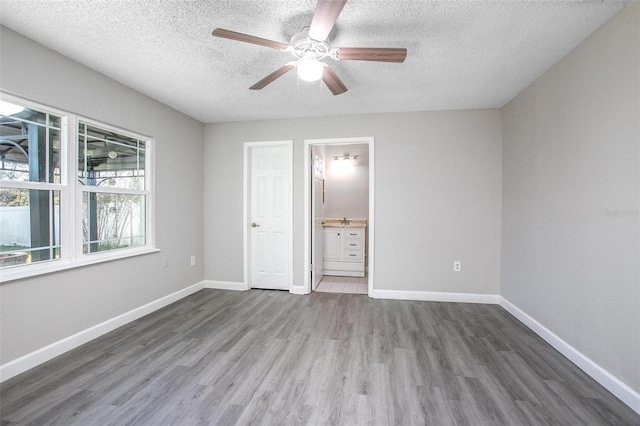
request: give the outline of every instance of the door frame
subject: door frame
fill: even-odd
[[[287,229],[289,233],[288,241],[289,245],[287,258],[288,262],[289,278],[289,292],[292,292],[293,284],[293,164],[293,140],[282,140],[278,141],[268,141],[244,142],[243,167],[243,255],[244,275],[243,277],[245,290],[251,289],[251,262],[251,258],[250,234],[249,229],[251,218],[250,219],[251,179],[251,151],[253,148],[278,147],[284,147],[288,150],[286,155],[289,165],[289,179],[287,199],[287,210],[289,214]]]
[[[310,148],[310,160],[309,165],[311,169],[310,174],[310,208],[311,206],[310,214],[312,215],[310,232],[313,232],[313,235],[317,235],[316,224],[316,205],[318,196],[324,201],[325,172],[324,168],[324,164],[326,161],[326,155],[324,152],[324,146],[312,145]],[[313,261],[318,259],[319,256],[322,256],[322,253],[316,253],[318,246],[318,242],[314,241],[312,236],[310,250],[310,254],[311,258],[309,263],[314,265],[312,277],[310,284],[311,291],[315,290],[314,285],[317,279],[317,273],[318,269]],[[316,165],[314,151],[314,147],[322,151],[322,181],[318,181],[316,174]],[[324,241],[322,241],[322,247],[324,252]],[[323,266],[319,269],[323,272]],[[322,210],[322,203],[320,207]],[[322,219],[324,223],[324,217]]]
[[[343,145],[364,144],[368,144],[369,166],[369,203],[368,210],[369,218],[367,223],[369,238],[367,248],[367,260],[368,294],[370,297],[373,293],[374,275],[374,239],[375,234],[374,229],[375,198],[374,183],[375,179],[374,142],[374,137],[352,137],[350,138],[310,139],[305,139],[304,144],[304,224],[304,279],[303,284],[304,294],[311,294],[311,288],[311,187],[311,166],[310,161],[312,145]]]

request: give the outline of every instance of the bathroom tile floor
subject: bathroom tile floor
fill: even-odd
[[[368,280],[366,276],[364,278],[354,277],[330,276],[325,276],[320,282],[315,290],[317,292],[338,293],[361,294],[368,294]]]

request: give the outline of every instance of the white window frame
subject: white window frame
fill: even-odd
[[[21,188],[60,191],[60,258],[29,264],[8,267],[0,270],[0,283],[118,259],[160,251],[155,246],[155,195],[154,191],[155,139],[151,137],[79,115],[64,111],[1,92],[0,99],[22,106],[61,117],[61,139],[60,184],[37,182],[22,182],[0,181],[0,188]],[[129,194],[138,193],[145,196],[145,215],[146,225],[144,246],[116,249],[86,254],[82,253],[82,200],[83,186],[77,180],[78,138],[78,127],[80,122],[127,136],[145,141],[145,189],[137,191],[121,190],[114,188],[91,188],[91,192],[125,193]]]

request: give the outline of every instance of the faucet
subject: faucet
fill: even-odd
[[[340,224],[343,225],[349,226],[348,225],[350,224],[350,220],[349,220],[345,217],[341,220]]]

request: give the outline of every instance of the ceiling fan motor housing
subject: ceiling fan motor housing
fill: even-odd
[[[308,36],[309,28],[311,27],[305,27],[291,38],[290,45],[291,51],[295,57],[299,59],[308,58],[312,58],[319,60],[331,55],[331,50],[328,38],[324,41],[317,41],[312,39]]]

